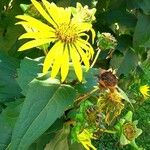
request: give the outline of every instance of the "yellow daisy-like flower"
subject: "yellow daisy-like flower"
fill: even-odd
[[[84,146],[86,150],[90,150],[91,147],[93,150],[98,150],[92,145],[91,140],[92,139],[94,139],[93,135],[87,130],[85,128],[81,133],[77,135],[79,142]]]
[[[141,86],[139,90],[140,90],[141,94],[143,95],[145,99],[150,96],[150,94],[147,93],[150,92],[150,86],[146,85],[142,86]]]
[[[43,66],[43,73],[46,73],[51,67],[51,78],[55,78],[60,69],[61,75],[61,81],[63,82],[66,78],[68,74],[69,68],[69,63],[73,63],[73,66],[78,79],[80,82],[82,79],[82,63],[84,63],[87,71],[90,67],[89,62],[92,58],[94,53],[93,47],[88,42],[89,36],[84,32],[91,31],[92,33],[92,41],[94,41],[95,33],[92,27],[92,23],[79,22],[72,16],[71,7],[66,8],[58,7],[53,3],[50,3],[46,0],[42,0],[42,4],[34,0],[30,0],[40,14],[45,20],[48,23],[45,23],[30,16],[26,15],[18,15],[16,18],[23,20],[16,24],[20,24],[26,29],[28,28],[27,32],[18,38],[21,39],[33,39],[26,43],[19,48],[19,51],[27,50],[28,49],[50,43],[54,43],[53,47],[51,48],[46,56]],[[29,30],[29,28],[32,29],[33,30]]]

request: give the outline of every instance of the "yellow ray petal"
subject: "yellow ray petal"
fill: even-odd
[[[62,60],[61,69],[61,78],[62,76],[61,80],[63,83],[66,78],[69,70],[69,57],[68,48],[66,44],[65,48]]]
[[[79,46],[87,52],[89,53],[89,59],[92,59],[94,52],[93,48],[92,47],[90,44],[91,43],[86,42],[88,41],[82,40],[80,37],[80,40],[79,38],[77,42]]]
[[[88,130],[84,129],[81,133],[77,135],[78,141],[84,146],[86,150],[91,150],[89,149],[98,150],[92,145],[91,140],[92,139],[94,139],[93,134],[92,136],[92,132],[91,134]]]
[[[43,17],[51,24],[55,27],[57,27],[57,25],[46,12],[43,8],[40,3],[35,0],[31,0],[32,3]]]
[[[48,1],[44,0],[42,0],[42,1],[48,12],[51,17],[54,21],[55,22],[58,24],[64,23],[62,22],[69,23],[70,21],[71,13],[71,9],[69,8],[63,9],[65,8],[59,7],[58,7],[53,3],[49,3]]]
[[[61,20],[62,24],[64,22],[68,24],[70,23],[71,13],[71,9],[69,8],[64,8],[66,9],[62,9],[61,13],[62,13]]]
[[[140,89],[139,89],[141,93],[144,97],[145,99],[149,97],[150,95],[148,92],[150,92],[150,86],[146,85],[140,86]]]
[[[79,33],[78,36],[82,37],[86,37],[87,38],[86,41],[90,40],[89,39],[89,35],[88,35],[85,33]]]
[[[35,28],[40,31],[43,30],[41,31],[46,31],[46,30],[50,31],[54,31],[54,29],[50,26],[49,26],[46,24],[32,17],[25,15],[19,15],[15,17],[18,19],[24,20],[17,23],[15,24],[19,24],[24,25],[34,28]]]
[[[23,51],[28,49],[40,46],[44,44],[50,43],[52,41],[49,39],[35,39],[37,40],[33,40],[26,43],[22,45],[19,49],[19,51]]]
[[[74,46],[70,45],[69,44],[70,53],[73,64],[75,71],[75,72],[77,76],[79,81],[82,81],[82,70],[80,61],[80,57]]]
[[[52,48],[51,48],[46,57],[44,61],[43,68],[43,73],[46,73],[48,71],[52,64],[54,60],[57,55],[57,53],[59,50],[59,48],[62,44],[60,41],[58,42],[56,42]]]
[[[19,37],[19,41],[21,39],[28,39],[26,38],[31,39],[48,39],[46,38],[50,39],[51,42],[52,40],[55,41],[56,40],[55,33],[51,32],[27,32],[29,33],[25,33]]]
[[[94,40],[96,35],[94,29],[91,28],[90,30],[92,33],[92,42],[94,45]]]
[[[60,48],[56,50],[58,51],[56,57],[55,55],[55,60],[52,67],[51,76],[53,78],[55,78],[58,73],[62,63],[62,59],[64,47],[64,43],[61,43],[59,47]]]
[[[52,18],[56,25],[57,24],[58,26],[59,21],[59,17],[60,13],[58,9],[59,9],[53,2],[51,3],[47,2],[49,1],[43,0],[42,1],[45,7],[51,18]]]
[[[90,65],[89,64],[89,60],[87,55],[81,48],[78,44],[77,41],[75,45],[77,51],[78,51],[81,57],[83,62],[84,62],[86,69],[87,70],[89,70]]]
[[[79,33],[83,32],[88,31],[92,28],[92,24],[88,23],[78,23],[78,28],[77,29],[78,33]],[[77,24],[76,22],[75,24]]]
[[[81,25],[79,25],[79,28],[78,33],[81,33],[87,31],[91,31],[92,35],[92,43],[94,43],[95,36],[96,36],[95,32],[92,27],[92,24],[88,23],[81,23]]]

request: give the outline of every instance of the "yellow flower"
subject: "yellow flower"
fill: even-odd
[[[143,95],[145,99],[150,96],[148,93],[149,91],[150,93],[150,86],[146,85],[142,86],[141,86],[139,90],[140,90],[141,94]]]
[[[91,133],[85,129],[81,132],[81,133],[77,135],[79,142],[84,146],[86,150],[90,150],[91,147],[93,150],[98,150],[92,145],[91,140],[92,139],[94,139],[93,135],[91,134],[93,133]]]
[[[27,15],[19,15],[15,17],[22,20],[16,24],[21,24],[25,29],[29,28],[33,30],[32,31],[28,29],[26,33],[19,37],[19,39],[33,39],[20,47],[19,50],[20,51],[26,50],[34,47],[38,47],[44,44],[54,43],[52,48],[51,48],[46,56],[43,66],[43,73],[46,73],[51,67],[51,78],[55,78],[59,71],[61,72],[61,81],[63,82],[66,78],[68,74],[69,70],[69,63],[73,63],[73,66],[78,79],[81,81],[82,79],[82,63],[84,63],[87,71],[90,67],[89,62],[92,58],[94,53],[93,47],[88,42],[89,36],[84,32],[91,31],[92,33],[92,41],[94,41],[95,33],[92,27],[92,23],[79,22],[72,16],[70,7],[66,8],[58,7],[53,3],[49,3],[47,0],[42,0],[42,4],[35,0],[31,0],[32,3],[43,18],[45,19],[46,23]]]

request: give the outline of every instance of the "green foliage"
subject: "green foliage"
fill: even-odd
[[[19,99],[13,102],[6,103],[6,109],[4,109],[0,115],[0,140],[1,138],[0,144],[0,148],[1,150],[5,149],[9,146],[11,139],[12,131],[13,129],[20,112],[21,108],[22,108],[22,104],[23,100],[21,99]]]
[[[134,38],[133,41],[134,47],[136,48],[145,47],[149,47],[148,43],[150,36],[150,30],[149,26],[150,20],[150,16],[147,16],[143,14],[139,14],[138,19],[137,26],[136,26],[133,38]]]
[[[18,76],[17,81],[22,90],[22,92],[25,96],[27,91],[28,90],[29,84],[33,79],[37,77],[37,74],[41,72],[42,68],[41,69],[42,58],[33,59],[25,58],[21,61],[20,66],[20,68],[18,70]]]
[[[11,136],[12,130],[10,126],[7,126],[9,125],[5,123],[3,118],[1,116],[0,119],[0,140],[1,138],[0,143],[0,149],[2,150],[6,149],[7,145],[9,145],[9,144],[11,140]]]
[[[11,99],[14,99],[21,96],[20,95],[21,90],[16,80],[17,76],[17,74],[16,70],[19,66],[19,60],[18,60],[7,55],[2,53],[1,51],[0,56],[0,102],[7,101],[11,101]]]
[[[65,150],[69,150],[68,141],[67,137],[70,131],[69,126],[64,126],[63,129],[62,129],[56,133],[55,137],[50,141],[51,142],[46,145],[45,150],[61,150],[59,149]]]
[[[62,84],[60,81],[60,72],[55,79],[50,78],[51,70],[46,74],[42,73],[43,64],[45,57],[44,55],[49,51],[53,44],[47,44],[45,48],[33,48],[29,51],[18,52],[19,46],[29,40],[18,41],[18,37],[26,31],[20,26],[14,25],[18,21],[14,16],[26,13],[43,21],[36,10],[26,9],[31,4],[31,0],[1,0],[0,3],[0,150],[85,150],[86,146],[91,144],[99,150],[103,149],[110,150],[149,150],[150,146],[150,96],[144,98],[140,90],[141,86],[146,85],[150,87],[150,0],[96,0],[56,0],[48,1],[53,2],[62,7],[76,7],[77,2],[81,3],[84,9],[92,8],[96,9],[95,20],[92,20],[93,26],[96,33],[95,43],[93,45],[95,52],[93,58],[90,63],[93,66],[87,71],[83,66],[83,82],[78,81],[72,64],[70,64],[69,72],[66,79]],[[126,138],[124,130],[125,123],[133,123],[141,134],[141,128],[143,133],[138,137],[137,136],[132,140]],[[100,76],[108,69],[111,70],[112,76],[105,77],[104,82]],[[84,138],[79,139],[78,135],[82,134],[85,128],[92,137],[85,136]],[[109,125],[106,121],[111,115],[115,116],[113,120]],[[138,124],[131,119],[132,117],[127,118],[128,110],[133,116],[133,120],[138,120]],[[117,84],[111,86],[115,75]],[[115,115],[112,112],[116,110],[117,106],[120,106]],[[88,11],[81,12],[88,17]],[[91,35],[88,31],[89,41],[91,40]],[[103,83],[107,80],[110,85]],[[146,94],[150,95],[149,88]],[[104,107],[109,105],[110,103],[112,107]],[[87,38],[83,33],[83,38]],[[121,106],[123,106],[120,112],[119,111]],[[94,14],[91,15],[94,19]]]
[[[124,54],[123,56],[117,56],[117,54],[115,55],[114,56],[111,60],[111,64],[112,68],[117,68],[117,72],[119,76],[120,75],[122,74],[126,76],[130,73],[129,72],[135,68],[137,64],[137,57],[135,53],[132,49],[128,49]]]
[[[73,104],[73,101],[75,97],[75,90],[69,86],[65,85],[61,85],[58,81],[59,80],[50,80],[48,79],[43,81],[41,80],[35,79],[30,83],[29,87],[25,101],[18,120],[14,129],[11,144],[11,149],[14,150],[16,149],[21,150],[26,150],[30,145],[35,140],[54,123],[55,120],[60,117],[63,113],[69,106]]]

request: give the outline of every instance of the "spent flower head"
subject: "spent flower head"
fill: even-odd
[[[123,100],[123,97],[116,89],[112,91],[109,90],[106,94],[107,95],[100,95],[98,102],[98,107],[99,111],[104,113],[105,115],[105,122],[109,125],[119,116],[124,108],[124,104],[122,100]]]
[[[99,83],[100,87],[111,89],[117,88],[116,87],[118,83],[118,76],[117,78],[115,70],[110,69],[108,70],[104,70],[102,69],[99,76]]]
[[[120,119],[120,121],[116,124],[115,128],[117,129],[120,136],[120,144],[123,145],[131,144],[134,148],[138,149],[138,147],[135,142],[135,140],[142,132],[142,130],[138,128],[137,127],[138,121],[136,120],[137,121],[132,121],[132,118],[133,114],[130,110],[124,117],[125,118]]]
[[[60,70],[62,83],[66,78],[68,74],[69,70],[69,64],[73,62],[74,69],[78,79],[80,82],[82,79],[82,62],[85,66],[87,71],[90,67],[89,62],[93,57],[94,51],[91,45],[88,41],[89,37],[86,32],[91,30],[92,34],[92,41],[94,41],[95,36],[95,32],[92,27],[92,24],[88,22],[80,22],[72,16],[72,12],[70,7],[66,8],[58,7],[53,3],[50,3],[46,0],[44,0],[40,3],[35,0],[30,0],[38,12],[46,21],[42,21],[28,15],[19,15],[15,17],[22,20],[16,24],[22,25],[26,29],[26,33],[20,36],[19,39],[32,39],[20,47],[18,51],[23,51],[34,47],[38,47],[42,45],[47,44],[53,43],[53,45],[46,56],[43,66],[43,73],[46,73],[51,67],[51,77],[54,79]]]
[[[72,10],[74,18],[80,22],[89,22],[89,23],[94,21],[96,18],[95,17],[96,9],[95,8],[89,9],[87,5],[83,7],[80,3],[77,3],[76,8],[72,8]]]

